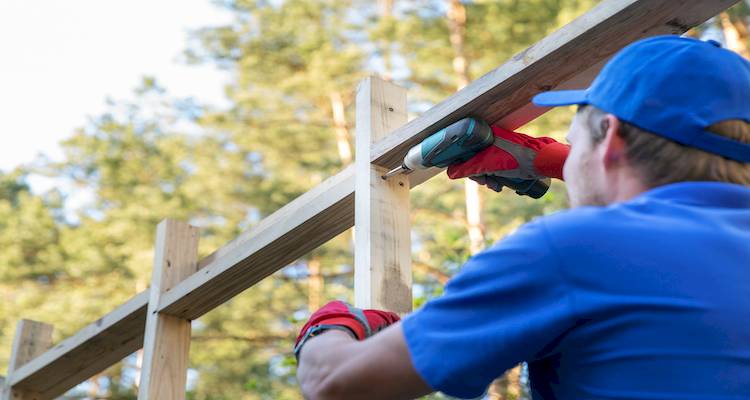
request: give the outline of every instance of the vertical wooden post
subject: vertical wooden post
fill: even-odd
[[[49,349],[52,345],[52,338],[53,326],[48,324],[31,320],[22,319],[18,322],[14,339],[8,371],[8,382],[10,382],[14,372],[22,366]],[[3,387],[1,398],[4,400],[38,400],[42,398],[32,390],[7,387]]]
[[[157,309],[161,295],[198,270],[197,253],[199,234],[198,229],[182,222],[166,219],[161,222],[157,228],[154,263],[144,340],[144,352],[138,398],[144,400],[183,400],[185,396],[191,328],[191,324],[189,320],[158,313]]]
[[[385,309],[400,313],[408,313],[412,307],[411,285],[412,281],[409,200],[409,180],[401,174],[384,181],[381,177],[387,170],[370,163],[370,151],[372,144],[407,122],[406,90],[394,84],[375,77],[369,77],[361,82],[356,96],[356,162],[355,205],[355,303],[357,307]]]

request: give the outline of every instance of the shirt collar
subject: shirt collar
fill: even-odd
[[[645,201],[653,199],[691,205],[720,207],[729,208],[750,208],[750,187],[737,184],[718,182],[679,182],[660,186],[649,190],[632,199],[633,202]]]

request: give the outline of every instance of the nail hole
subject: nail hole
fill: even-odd
[[[392,112],[395,110],[391,107],[388,107],[388,111]]]

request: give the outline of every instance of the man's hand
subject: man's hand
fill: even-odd
[[[452,179],[468,177],[497,191],[502,190],[502,183],[496,178],[503,178],[529,180],[552,178],[563,179],[562,169],[568,154],[570,147],[547,137],[533,137],[520,133],[510,131],[493,125],[492,130],[495,137],[494,143],[467,161],[449,166],[447,175]]]
[[[400,319],[398,315],[392,312],[376,310],[363,310],[351,306],[341,301],[331,301],[314,313],[301,330],[296,340],[294,350],[295,355],[299,360],[299,353],[307,340],[328,330],[339,330],[347,333],[357,340],[364,340]]]
[[[412,364],[398,316],[390,312],[375,310],[360,310],[340,301],[332,301],[313,314],[300,333],[294,350],[298,358],[297,376],[303,396],[307,399],[348,400],[407,399],[417,398],[433,391],[421,378]]]

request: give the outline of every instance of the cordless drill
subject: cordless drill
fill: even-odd
[[[460,120],[433,134],[409,150],[401,165],[382,176],[383,180],[401,173],[408,174],[417,169],[424,169],[432,167],[437,167],[441,168],[466,161],[495,142],[491,127],[484,120],[468,117]],[[494,180],[503,185],[515,190],[517,194],[529,196],[533,198],[539,198],[548,190],[549,185],[541,179],[528,180],[495,176]]]

